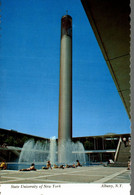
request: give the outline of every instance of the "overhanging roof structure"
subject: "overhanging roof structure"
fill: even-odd
[[[95,35],[99,45],[102,52],[111,74],[117,88],[119,94],[122,100],[128,114],[128,115],[130,119],[130,83],[129,85],[130,77],[130,22],[130,16],[129,18],[130,10],[130,6],[129,8],[130,1],[128,0],[81,0],[83,6]]]

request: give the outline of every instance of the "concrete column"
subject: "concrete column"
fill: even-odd
[[[96,138],[94,136],[94,150],[96,150]]]
[[[67,141],[72,139],[72,20],[71,16],[67,15],[66,15],[61,18],[61,45],[60,64],[60,82],[59,101],[59,114],[58,133],[58,160],[60,163],[62,158],[63,159],[62,155],[63,155],[61,151],[62,151],[63,146]],[[65,150],[64,152],[63,151],[65,157]]]

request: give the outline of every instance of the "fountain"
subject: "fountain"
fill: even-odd
[[[24,143],[23,147],[20,154],[19,161],[18,161],[19,163],[24,162],[30,162],[28,163],[35,162],[43,162],[47,161],[49,153],[49,143],[46,141],[44,145],[43,143],[38,141],[35,143],[34,140],[31,139]]]
[[[57,162],[57,158],[55,157],[57,157],[56,153],[57,155],[57,150],[56,137],[52,137],[51,139],[50,137],[50,151],[49,152],[50,162],[53,164]]]
[[[58,156],[56,139],[57,138],[54,137],[50,138],[50,142],[46,141],[44,143],[38,142],[40,141],[34,142],[34,140],[28,140],[24,145],[20,154],[19,160],[18,162],[19,164],[24,163],[29,163],[29,164],[33,162],[36,164],[42,164],[42,165],[46,164],[49,159],[51,163],[52,164],[59,164],[57,158],[58,160]],[[75,143],[70,140],[69,140],[66,142],[62,143],[62,148],[61,152],[62,158],[62,164],[71,164],[75,163],[77,159],[83,164],[85,164],[86,159],[85,156],[84,148],[82,144],[83,143],[77,142]]]
[[[75,163],[77,159],[83,164],[85,164],[86,159],[85,157],[85,153],[83,145],[81,142],[77,142],[75,143],[70,140],[64,141],[64,140],[59,144],[61,144],[61,148],[59,152],[59,156],[61,155],[62,162],[59,163],[64,164],[73,164]]]

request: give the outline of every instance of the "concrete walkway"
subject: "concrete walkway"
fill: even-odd
[[[111,167],[95,166],[92,166],[88,167],[84,167],[70,168],[62,169],[42,170],[24,172],[7,170],[0,170],[0,184],[18,184],[41,183],[58,183],[62,184],[69,183],[71,184],[76,183],[130,183],[131,180],[130,175],[130,171],[129,169],[128,171],[126,167]]]

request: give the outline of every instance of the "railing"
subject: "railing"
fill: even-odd
[[[121,137],[120,137],[116,151],[114,158],[114,162],[116,162],[119,151],[122,140]]]

